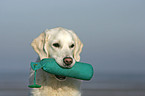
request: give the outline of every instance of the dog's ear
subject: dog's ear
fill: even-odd
[[[48,47],[47,45],[48,43],[47,44],[48,40],[47,41],[48,37],[47,34],[44,32],[42,33],[36,38],[32,41],[31,45],[37,54],[39,55],[40,59],[40,60],[44,58],[48,58],[49,54],[48,53]]]
[[[80,54],[82,50],[83,44],[75,33],[73,33],[73,37],[75,42],[74,54],[74,58],[76,61],[80,61]]]

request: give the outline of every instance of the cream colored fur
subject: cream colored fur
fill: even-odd
[[[83,45],[80,40],[74,32],[70,30],[63,28],[59,27],[57,28],[52,29],[48,30],[44,30],[46,31],[42,33],[36,39],[35,38],[31,44],[33,48],[39,56],[40,60],[44,58],[54,58],[59,65],[63,67],[65,67],[62,60],[63,60],[64,57],[68,56],[73,58],[73,63],[71,66],[72,68],[75,63],[75,61],[80,61],[80,53],[82,49]],[[67,76],[66,80],[62,81],[56,79],[54,75],[45,72],[41,69],[39,70],[37,70],[37,84],[43,85],[41,86],[43,87],[36,89],[32,89],[30,93],[31,95],[32,96],[81,96],[80,87],[81,82],[82,81],[71,78],[68,78]],[[30,80],[29,78],[30,84],[33,84],[34,72],[31,68],[30,73]],[[55,48],[51,45],[56,42],[58,42],[61,44],[61,48]],[[73,44],[74,42],[74,48],[69,48],[70,45]],[[38,61],[39,63],[39,60]]]

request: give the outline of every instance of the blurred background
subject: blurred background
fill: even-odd
[[[28,92],[29,88],[27,87],[29,74],[30,64],[31,61],[36,61],[37,55],[34,51],[30,45],[33,39],[35,38],[46,29],[49,29],[57,27],[63,27],[74,31],[80,38],[84,45],[83,50],[81,54],[81,62],[87,62],[93,65],[95,73],[93,79],[90,81],[84,81],[82,85],[83,96],[145,96],[145,0],[0,0],[0,61],[0,96],[28,96]]]

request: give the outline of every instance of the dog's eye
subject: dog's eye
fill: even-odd
[[[74,47],[74,44],[73,44],[69,47],[72,48]]]
[[[56,47],[60,47],[60,44],[58,43],[54,43],[53,46]]]

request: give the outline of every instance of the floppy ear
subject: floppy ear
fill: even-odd
[[[80,54],[82,50],[83,45],[79,38],[78,37],[75,33],[73,33],[73,37],[75,42],[74,54],[74,58],[77,62],[80,61]]]
[[[36,38],[32,41],[31,45],[37,54],[39,55],[40,59],[40,60],[44,58],[48,58],[49,54],[48,53],[48,48],[47,43],[48,45],[47,41],[48,43],[48,35],[47,37],[45,32],[42,33]]]

